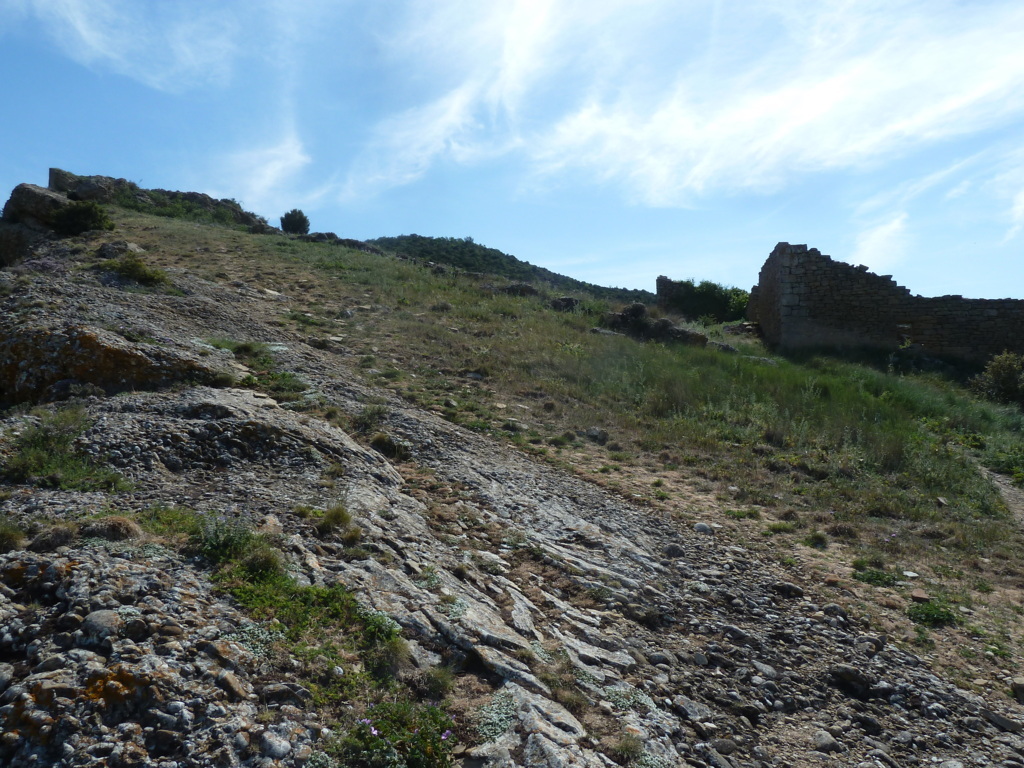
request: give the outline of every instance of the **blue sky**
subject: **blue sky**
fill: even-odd
[[[162,0],[0,0],[0,70],[5,90],[0,127],[0,194],[24,181],[45,184],[50,165],[81,173],[125,177],[147,187],[196,190],[236,199],[272,221],[295,206],[309,215],[313,229],[361,239],[402,234],[469,237],[543,267],[600,284],[653,289],[656,276],[705,279],[748,288],[777,240],[808,244],[840,260],[867,265],[921,294],[1024,298],[1024,8],[1020,0],[749,0],[351,0]]]

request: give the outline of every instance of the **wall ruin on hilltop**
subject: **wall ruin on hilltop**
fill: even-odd
[[[1024,353],[1024,300],[1002,299],[967,299],[954,295],[931,298],[913,295],[889,276],[874,275],[865,268],[836,261],[805,245],[778,244],[762,267],[757,285],[752,288],[747,318],[759,322],[766,342],[777,349],[790,350],[820,347],[863,348],[893,351],[908,341],[919,346],[930,356],[980,363],[1006,350]]]

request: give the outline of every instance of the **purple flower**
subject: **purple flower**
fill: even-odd
[[[441,739],[442,741],[446,740],[451,736],[453,732],[451,730],[447,730],[442,734]]]

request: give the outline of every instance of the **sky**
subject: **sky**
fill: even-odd
[[[49,167],[130,179],[144,187],[200,191],[236,200],[277,224],[282,213],[300,207],[318,230],[358,239],[405,234],[466,237],[563,274],[604,285],[653,290],[658,274],[749,288],[776,242],[805,243],[834,258],[890,275],[915,294],[1024,299],[1024,2],[1012,0],[250,0],[0,0],[0,77],[5,85],[0,117],[0,196],[22,181],[45,185]]]

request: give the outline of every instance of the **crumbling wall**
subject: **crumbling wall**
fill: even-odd
[[[947,296],[932,298],[911,295],[909,290],[895,283],[890,276],[875,275],[863,267],[839,262],[803,245],[778,244],[761,269],[758,285],[752,290],[747,317],[760,323],[764,339],[773,347],[789,350],[818,347],[869,348],[892,351],[909,342],[920,346],[926,354],[980,363],[1007,349],[1024,353],[1024,301],[1007,299],[991,300]]]

